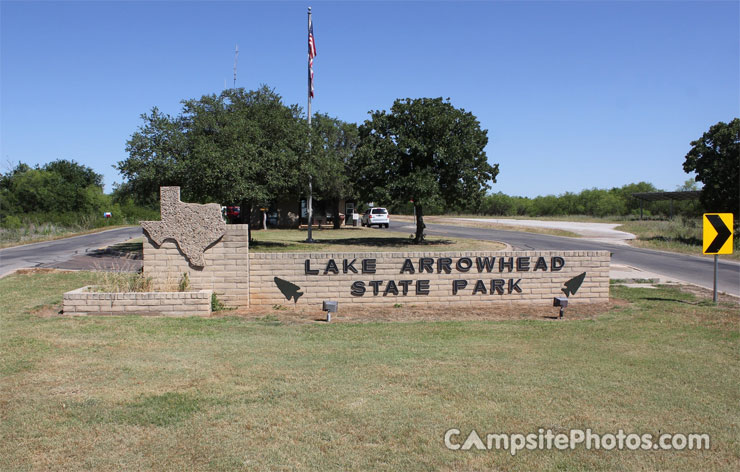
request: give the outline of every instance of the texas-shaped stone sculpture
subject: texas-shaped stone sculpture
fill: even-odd
[[[141,225],[153,242],[159,246],[167,239],[174,240],[191,265],[197,267],[205,267],[204,250],[225,234],[226,225],[222,218],[220,206],[214,203],[202,204],[184,203],[180,201],[180,187],[160,187],[161,221],[142,221]]]

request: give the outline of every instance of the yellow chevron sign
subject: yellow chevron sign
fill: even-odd
[[[733,254],[733,213],[705,213],[703,216],[703,254]]]

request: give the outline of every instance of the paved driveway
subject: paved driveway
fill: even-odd
[[[580,222],[554,221],[522,219],[500,219],[491,218],[487,219],[475,218],[458,218],[454,220],[470,221],[536,228],[544,228],[566,230],[580,235],[589,240],[606,242],[616,244],[627,244],[627,240],[635,239],[635,235],[631,233],[615,230],[621,224]]]
[[[552,250],[557,251],[580,250],[609,250],[612,254],[612,263],[624,266],[635,267],[643,271],[664,276],[671,279],[690,283],[711,289],[713,284],[713,261],[711,257],[701,257],[633,247],[626,244],[581,238],[555,236],[513,231],[428,223],[425,232],[432,235],[502,241],[507,243],[517,250]],[[719,277],[718,290],[740,297],[740,263],[720,260],[718,269]],[[397,223],[390,230],[414,232],[415,227],[414,223]]]
[[[134,226],[67,238],[24,245],[4,249],[0,249],[0,277],[20,268],[47,267],[70,269],[92,269],[96,268],[115,269],[107,266],[113,258],[104,258],[101,250],[108,246],[134,238],[142,235],[142,230],[140,226]],[[119,270],[126,270],[132,268],[127,265]],[[123,264],[127,261],[119,261],[118,264]]]

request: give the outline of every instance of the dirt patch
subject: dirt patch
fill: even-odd
[[[431,321],[498,321],[521,320],[540,320],[547,321],[558,320],[558,308],[547,306],[510,305],[504,306],[472,306],[464,307],[442,306],[402,305],[383,307],[373,307],[349,306],[340,304],[338,313],[332,314],[332,323],[404,322]],[[282,306],[246,309],[242,308],[232,311],[214,313],[214,316],[238,316],[258,321],[273,322],[287,324],[300,324],[324,322],[327,314],[319,309],[297,308]],[[609,303],[568,306],[563,321],[574,320],[592,319],[609,311],[610,309],[628,304],[625,300],[612,299]]]
[[[713,294],[713,290],[693,285],[683,285],[679,285],[679,289],[683,292],[692,294],[698,298],[711,301]],[[740,298],[738,297],[719,292],[718,293],[718,303],[723,304],[728,304],[740,306]]]
[[[13,273],[20,275],[25,275],[42,274],[51,273],[66,272],[66,270],[59,269],[55,268],[24,268],[22,269],[18,269]]]
[[[33,317],[34,316],[41,318],[46,318],[57,317],[62,314],[62,307],[60,303],[55,305],[46,305],[37,307],[31,310],[30,313]]]

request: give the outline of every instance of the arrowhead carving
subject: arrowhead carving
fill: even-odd
[[[560,290],[568,297],[571,295],[575,295],[578,290],[583,282],[586,276],[586,272],[576,276],[564,283],[565,287]]]

